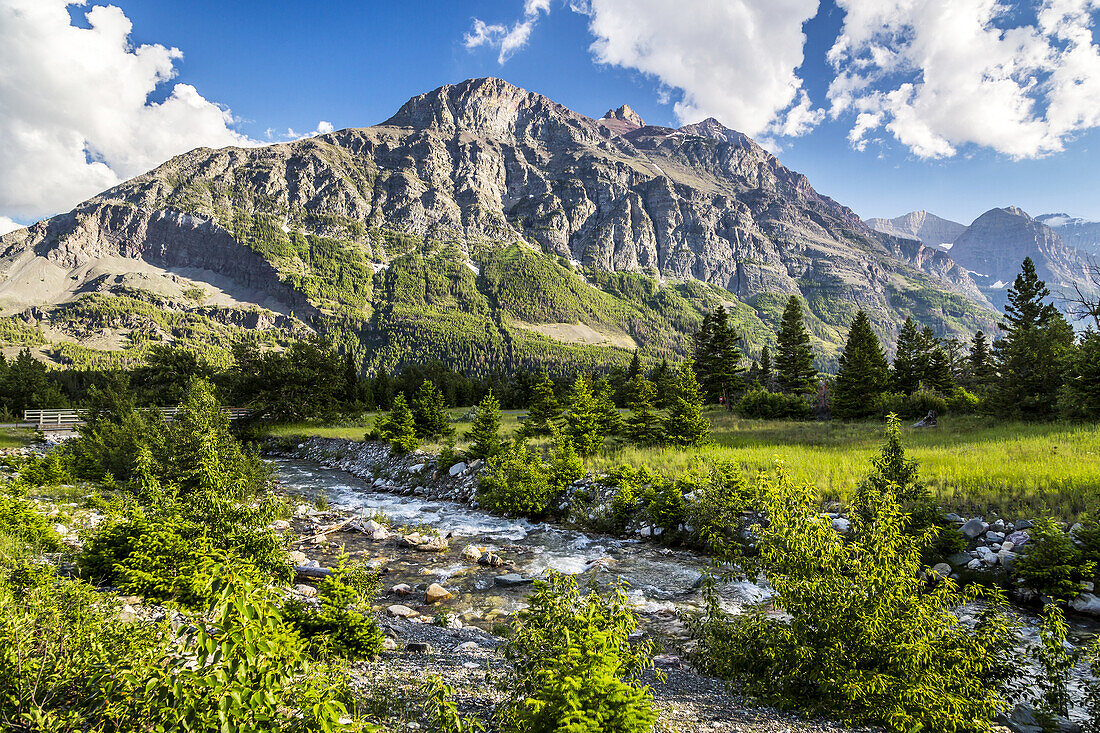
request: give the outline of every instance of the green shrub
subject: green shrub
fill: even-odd
[[[574,578],[551,573],[547,583],[539,583],[529,600],[529,607],[517,614],[518,628],[503,650],[505,658],[512,662],[509,699],[499,714],[501,731],[509,733],[640,733],[651,730],[655,717],[648,688],[640,685],[641,675],[651,667],[655,644],[649,639],[632,644],[629,638],[637,626],[637,619],[621,586],[607,598],[594,592],[581,596]]]
[[[1084,704],[1090,719],[1085,723],[1084,730],[1088,733],[1100,733],[1100,634],[1093,639],[1086,653],[1091,677],[1086,684]]]
[[[981,399],[977,396],[969,392],[965,388],[958,387],[946,399],[946,403],[947,411],[953,415],[973,414],[979,411],[981,404]]]
[[[15,539],[29,548],[54,551],[61,547],[60,536],[53,530],[50,520],[40,512],[34,502],[18,497],[0,491],[0,533]],[[6,491],[11,485],[2,488]]]
[[[463,717],[458,711],[457,706],[453,700],[454,690],[437,675],[430,675],[425,680],[420,689],[424,699],[421,708],[421,727],[436,733],[483,733],[486,728],[476,719]]]
[[[58,449],[51,451],[44,456],[9,456],[4,458],[3,464],[18,472],[18,483],[23,485],[37,487],[70,484],[74,481],[71,458],[69,454]]]
[[[895,414],[905,420],[914,420],[925,417],[931,410],[941,416],[950,412],[948,400],[937,393],[922,389],[909,395],[898,393],[884,393],[876,397],[874,404],[874,413],[883,419],[890,414]]]
[[[689,543],[721,559],[732,559],[744,555],[744,541],[741,534],[744,528],[745,512],[756,507],[757,491],[746,482],[739,466],[731,462],[715,462],[705,474],[687,474],[677,479],[675,490],[685,497],[686,523],[691,526]]]
[[[736,409],[741,417],[749,419],[787,419],[804,420],[812,417],[813,407],[807,398],[798,395],[769,392],[761,388],[752,390],[746,393],[737,404]]]
[[[695,656],[701,671],[739,682],[748,694],[783,707],[800,708],[813,715],[830,716],[847,725],[877,724],[901,733],[923,728],[939,731],[989,731],[993,716],[1006,705],[1001,692],[1006,668],[1002,660],[1016,643],[1016,623],[1009,620],[1001,594],[972,584],[963,592],[948,578],[929,590],[921,575],[920,549],[928,540],[906,534],[907,520],[890,494],[867,493],[868,516],[853,516],[853,540],[845,541],[820,512],[818,495],[810,487],[795,487],[780,470],[777,480],[762,477],[761,491],[768,518],[759,543],[761,564],[775,595],[769,603],[790,617],[771,615],[763,605],[743,614],[730,615],[721,610],[716,594],[708,592],[708,613],[691,625],[699,645]],[[951,612],[967,602],[982,599],[988,604],[975,628],[965,624]]]
[[[1035,700],[1037,716],[1044,730],[1057,730],[1056,719],[1069,714],[1070,700],[1069,684],[1072,674],[1081,654],[1067,643],[1068,630],[1062,610],[1055,604],[1048,604],[1042,612],[1039,630],[1039,642],[1030,652],[1039,669],[1037,688],[1038,696]]]
[[[517,437],[505,451],[489,461],[490,470],[479,478],[477,497],[479,504],[491,512],[536,518],[544,515],[548,510],[552,492],[549,467],[536,452],[528,447],[524,439]]]
[[[1021,552],[1013,566],[1013,574],[1024,586],[1044,596],[1058,600],[1068,600],[1076,597],[1080,591],[1080,582],[1093,574],[1094,566],[1083,559],[1081,550],[1055,520],[1048,518],[1038,519],[1029,531],[1031,540],[1021,548]]]
[[[318,593],[319,605],[297,600],[289,602],[286,607],[287,622],[309,643],[316,656],[326,657],[332,655],[348,659],[367,659],[375,657],[382,650],[383,634],[370,612],[370,606],[379,586],[377,573],[363,568],[348,568],[343,557],[336,570],[319,584]]]

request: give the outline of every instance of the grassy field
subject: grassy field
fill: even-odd
[[[922,480],[944,507],[964,513],[995,511],[1012,518],[1051,513],[1069,520],[1100,506],[1100,425],[1046,424],[996,424],[980,417],[941,418],[938,428],[903,430],[908,454],[919,462]],[[882,439],[881,423],[746,421],[723,411],[711,411],[712,444],[698,449],[664,449],[609,445],[606,453],[590,460],[591,467],[603,470],[619,464],[644,465],[669,475],[700,467],[715,459],[739,462],[750,473],[771,468],[778,458],[795,480],[816,484],[825,501],[846,501],[867,471]],[[361,439],[367,428],[358,426],[287,425],[272,429],[272,435],[312,435]],[[509,435],[518,427],[519,410],[504,412],[501,431]],[[470,422],[456,422],[459,448]],[[451,412],[455,418],[465,413],[465,409]]]
[[[0,449],[16,448],[30,445],[33,439],[33,431],[23,428],[0,428]]]

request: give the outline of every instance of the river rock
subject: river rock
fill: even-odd
[[[405,535],[401,537],[400,544],[405,547],[416,547],[427,542],[429,538],[423,536],[419,533],[410,533],[412,534]]]
[[[982,562],[979,558],[974,558],[967,563],[966,567],[971,570],[979,570],[982,566]]]
[[[395,604],[387,607],[387,613],[392,616],[402,618],[412,618],[417,616],[420,614],[413,609],[401,604]]]
[[[987,524],[979,518],[974,518],[965,523],[960,530],[968,539],[973,540],[985,533],[988,528]]]
[[[464,462],[460,462],[451,466],[448,471],[449,477],[455,477],[465,472],[467,468],[467,464]]]
[[[489,567],[495,568],[504,566],[505,561],[497,555],[487,550],[478,560],[478,564]]]
[[[997,555],[992,549],[986,546],[981,546],[977,548],[978,557],[983,564],[989,566],[995,565],[997,562]]]
[[[523,577],[521,574],[514,573],[494,577],[494,582],[497,586],[506,587],[513,587],[532,583],[533,579]]]
[[[839,533],[845,535],[849,533],[851,529],[851,523],[847,518],[841,517],[836,517],[831,520],[832,527]]]
[[[945,515],[945,519],[950,522],[959,524],[963,524],[966,520],[957,514],[955,513],[949,513]]]
[[[1004,532],[1006,528],[1006,525],[1003,519],[997,519],[990,525],[989,529],[994,532]]]
[[[943,563],[937,563],[932,569],[932,573],[940,579],[945,579],[951,576],[952,570],[951,564]]]
[[[306,584],[295,584],[294,589],[298,594],[311,599],[317,595],[317,589],[313,586]]]
[[[467,545],[463,552],[463,558],[470,562],[478,562],[482,556],[482,552],[476,547],[472,545]]]
[[[1092,593],[1082,593],[1069,604],[1072,609],[1077,612],[1091,615],[1100,616],[1100,597]]]
[[[391,587],[391,592],[396,595],[401,596],[405,596],[410,595],[413,591],[412,587],[407,584],[402,583]]]
[[[391,534],[389,530],[384,527],[380,527],[371,533],[371,537],[372,541],[383,541],[388,540]]]
[[[960,552],[952,555],[947,558],[948,561],[951,565],[956,567],[965,566],[971,559],[970,555],[965,552]]]
[[[307,557],[304,552],[300,551],[292,551],[288,553],[289,561],[298,565],[303,565],[307,563]]]
[[[453,593],[438,584],[432,583],[427,589],[425,595],[427,603],[432,604],[453,598]]]
[[[275,519],[269,526],[269,528],[275,531],[285,531],[289,529],[291,525],[289,521],[285,519]]]
[[[1029,529],[1035,526],[1032,521],[1024,519],[1026,520],[1019,520],[1015,522],[1014,527],[1017,531]]]
[[[383,650],[388,651],[394,651],[398,648],[395,640],[389,637],[384,637],[382,644]]]
[[[449,545],[445,539],[438,537],[434,537],[423,543],[416,546],[417,551],[432,552],[444,552],[449,549]]]
[[[468,641],[462,643],[455,647],[455,652],[466,652],[477,651],[481,649],[481,646],[475,641]]]
[[[418,473],[422,472],[425,467],[425,463],[419,463],[412,466],[408,469],[410,473]]]
[[[998,554],[998,560],[1006,572],[1010,572],[1014,566],[1018,554],[1010,550],[1007,550],[1003,549]]]
[[[1007,536],[1007,541],[1011,542],[1016,547],[1022,546],[1030,540],[1030,536],[1027,531],[1017,530]]]
[[[985,535],[985,539],[991,543],[995,543],[1002,542],[1005,538],[1004,532],[992,531],[988,531]]]

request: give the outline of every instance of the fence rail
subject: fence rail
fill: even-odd
[[[24,411],[24,423],[44,432],[53,431],[69,431],[84,423],[80,410],[64,409],[30,409]],[[246,418],[250,412],[249,408],[233,407],[225,407],[224,411],[228,416],[230,420],[238,420]],[[171,422],[179,412],[179,407],[164,407],[159,409],[163,415],[166,422]]]

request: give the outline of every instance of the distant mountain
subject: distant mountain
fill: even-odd
[[[215,325],[256,323],[265,338],[278,339],[291,329],[318,331],[386,367],[434,357],[469,370],[624,362],[635,346],[650,357],[682,355],[703,313],[724,301],[732,310],[751,352],[770,342],[788,294],[804,296],[822,367],[833,365],[853,314],[862,307],[888,340],[909,314],[943,334],[964,336],[995,322],[987,301],[965,270],[939,249],[870,229],[850,209],[815,191],[805,176],[790,170],[752,140],[712,119],[677,129],[648,125],[626,105],[594,120],[532,92],[492,78],[447,85],[413,98],[381,125],[258,148],[195,149],[77,206],[74,210],[0,238],[0,336],[8,345],[33,344],[48,358],[81,362],[140,357],[141,350],[158,341],[208,342],[220,350],[232,336]]]
[[[1035,263],[1037,272],[1055,295],[1067,291],[1074,282],[1088,285],[1088,258],[1084,253],[1066,244],[1055,230],[1017,207],[994,208],[980,216],[956,240],[950,254],[957,263],[971,271],[971,276],[995,304],[1003,306],[1005,289],[1014,281],[1024,257],[1031,257]]]
[[[1059,233],[1063,240],[1068,244],[1093,256],[1100,257],[1100,222],[1072,217],[1063,213],[1057,214],[1045,214],[1035,218]]]
[[[921,209],[893,219],[874,218],[866,220],[866,224],[877,231],[900,237],[910,237],[918,239],[927,246],[949,250],[957,237],[967,229],[963,224],[942,218]]]

